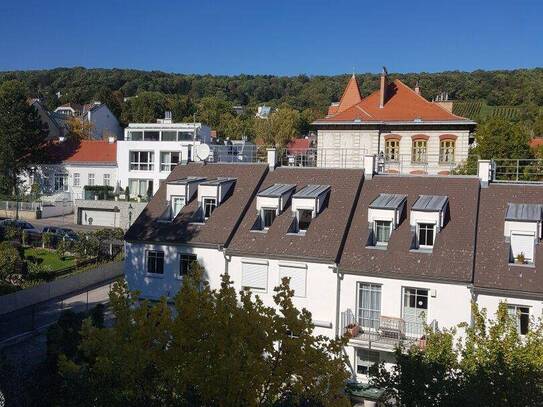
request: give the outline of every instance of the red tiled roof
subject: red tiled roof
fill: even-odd
[[[69,141],[61,142],[55,140],[48,143],[44,148],[44,152],[46,161],[51,162],[80,163],[91,163],[116,164],[116,143],[110,143],[107,141],[83,140],[77,143]]]
[[[537,137],[530,140],[530,147],[533,149],[537,149],[541,146],[543,145],[543,137]]]
[[[362,120],[360,121],[413,121],[416,119],[420,119],[424,121],[451,121],[468,120],[464,118],[453,114],[442,107],[425,99],[399,80],[395,80],[387,84],[387,98],[383,108],[379,108],[380,100],[380,90],[374,92],[367,97],[343,110],[331,106],[328,117],[316,121],[322,123],[329,122]],[[352,78],[348,86],[351,86]]]
[[[289,154],[299,153],[302,152],[307,151],[310,147],[310,140],[305,138],[301,139],[294,139],[290,141],[287,145],[287,150]]]
[[[363,97],[361,96],[358,83],[354,74],[353,74],[348,83],[341,98],[336,110],[339,114],[340,113],[346,110],[350,107],[361,102]]]

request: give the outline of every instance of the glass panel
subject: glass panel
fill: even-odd
[[[184,206],[185,204],[185,198],[183,197],[172,197],[172,218],[175,218],[179,213]]]
[[[263,224],[264,228],[269,228],[272,224],[276,216],[276,212],[275,209],[263,209]]]
[[[162,131],[162,141],[176,141],[176,131]]]
[[[389,221],[375,221],[375,223],[376,243],[386,243],[389,241],[391,230],[391,222]]]
[[[207,219],[210,217],[216,207],[216,204],[215,199],[209,198],[204,198],[203,207],[204,205],[204,218]]]
[[[142,141],[143,139],[143,132],[141,131],[131,131],[130,130],[128,139],[132,141]]]
[[[194,262],[198,260],[197,259],[196,255],[188,254],[189,255],[183,254],[181,255],[180,256],[180,268],[179,272],[180,276],[183,276],[187,274],[191,271],[191,267]]]
[[[381,287],[380,285],[365,283],[359,283],[358,290],[359,288],[359,308],[358,312],[360,325],[367,328],[378,329],[379,325],[381,305]]]
[[[303,231],[307,231],[311,222],[312,218],[312,212],[311,210],[307,210],[303,209],[305,210],[298,210],[298,226],[299,230]]]
[[[160,137],[160,132],[158,131],[145,131],[144,134],[144,140],[147,141],[159,141]]]
[[[192,141],[194,137],[194,133],[190,131],[179,131],[178,134],[178,141]]]

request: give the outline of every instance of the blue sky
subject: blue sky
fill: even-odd
[[[441,0],[381,1],[359,0],[350,1],[290,0],[255,1],[161,0],[99,0],[66,2],[49,0],[0,0],[0,70],[34,69],[70,66],[131,68],[183,73],[296,75],[301,74],[334,74],[350,72],[377,72],[383,64],[392,72],[431,72],[448,70],[504,69],[543,66],[543,0]]]

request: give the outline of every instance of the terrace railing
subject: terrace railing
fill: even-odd
[[[257,146],[253,144],[234,144],[230,145],[210,145],[210,153],[208,158],[208,162],[223,163],[254,163],[262,161],[266,156],[264,147]]]
[[[285,148],[278,151],[278,165],[285,167],[307,167],[330,168],[339,168],[364,169],[364,157],[366,153],[365,149],[329,148],[317,148],[299,149]]]
[[[411,154],[401,154],[391,158],[378,157],[377,162],[377,172],[383,174],[441,174],[450,173],[460,164],[450,159],[446,159],[438,154],[431,155],[429,154],[421,154],[414,156]]]
[[[492,181],[497,182],[539,183],[543,182],[543,159],[492,159]]]

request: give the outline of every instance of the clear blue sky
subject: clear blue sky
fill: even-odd
[[[300,74],[333,74],[351,72],[377,72],[383,64],[392,72],[409,72],[455,70],[498,69],[543,66],[543,0],[389,0],[385,1],[299,0],[244,1],[230,0],[124,0],[59,1],[55,0],[0,0],[0,70],[15,70],[78,66],[131,68],[186,73],[236,74],[242,73],[291,75]]]

